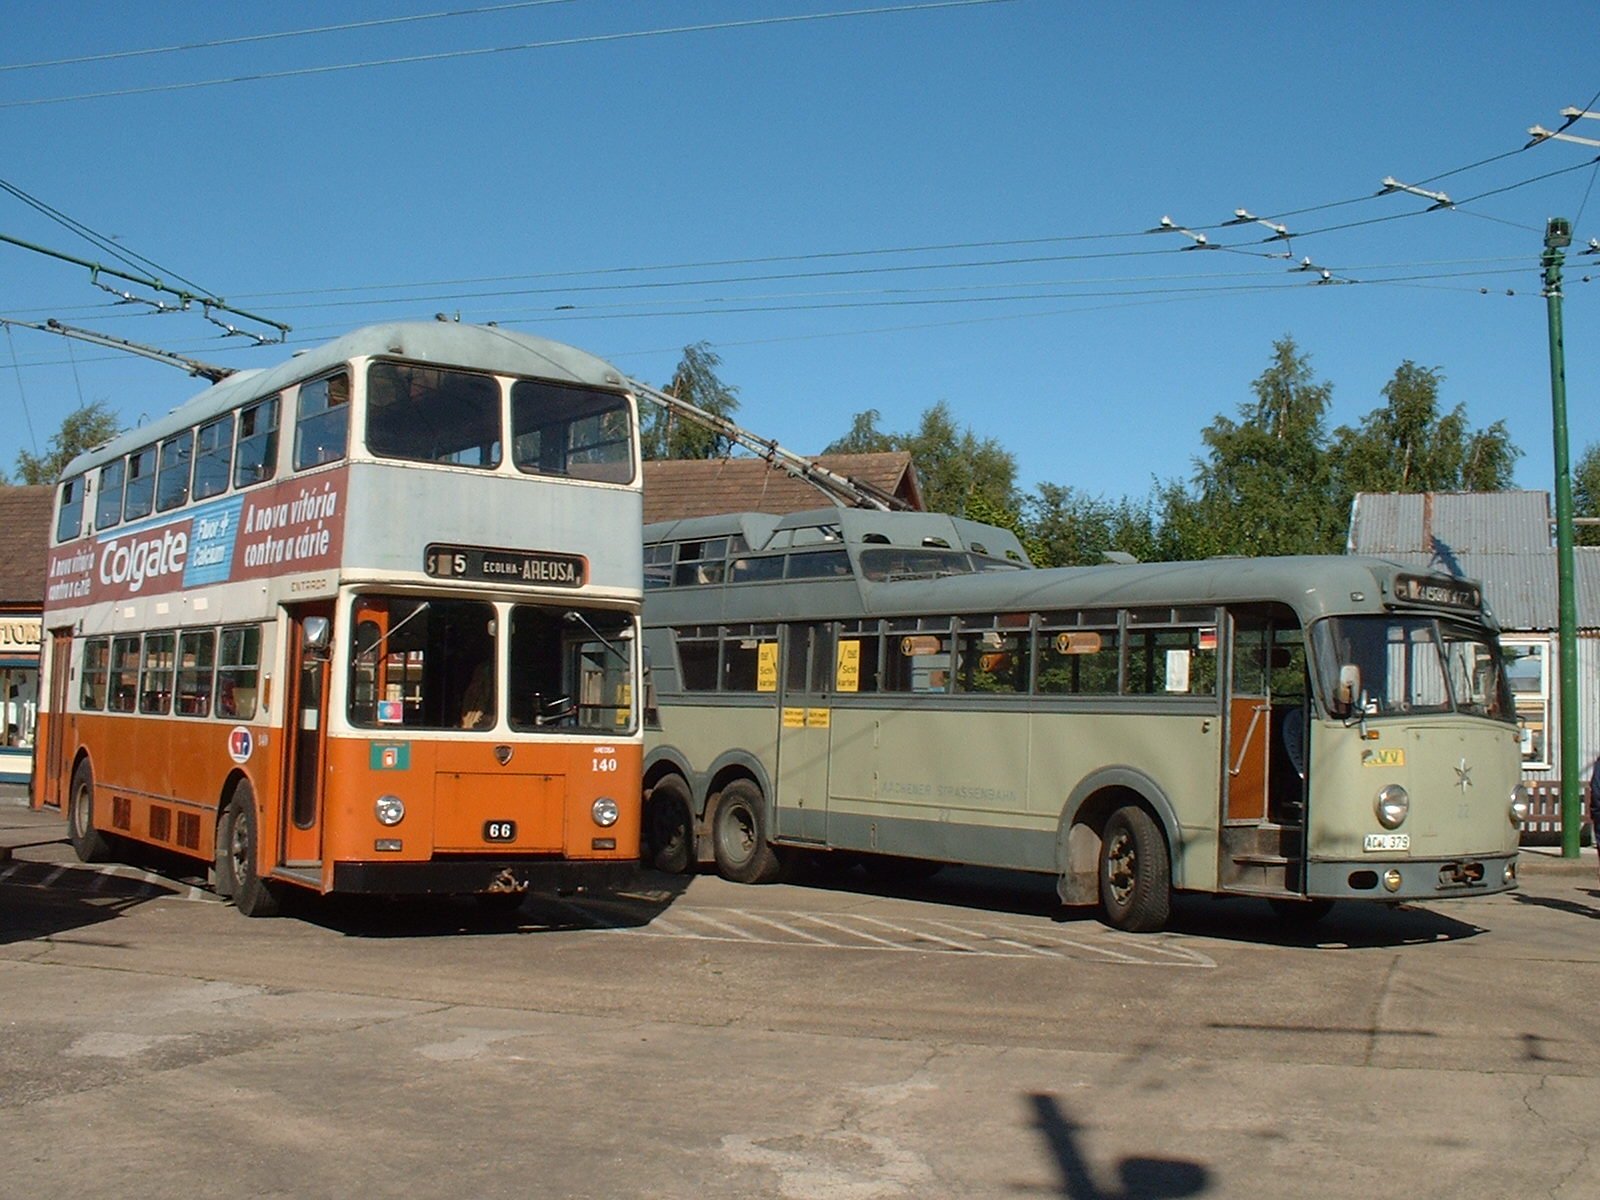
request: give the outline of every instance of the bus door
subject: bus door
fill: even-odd
[[[319,603],[290,608],[285,734],[281,830],[285,866],[311,866],[321,862],[326,749],[326,719],[333,610],[332,603]]]
[[[68,764],[66,734],[68,698],[70,690],[72,635],[68,629],[52,631],[49,662],[50,682],[49,724],[46,748],[46,769],[43,777],[44,785],[36,803],[61,808],[67,781]]]
[[[1265,820],[1268,808],[1269,764],[1272,709],[1269,684],[1271,643],[1271,622],[1253,614],[1234,613],[1231,622],[1226,780],[1226,820],[1233,822]]]
[[[785,628],[783,668],[780,691],[776,791],[778,835],[821,842],[826,839],[834,633],[830,623],[794,623]]]
[[[1305,655],[1302,630],[1290,609],[1272,608],[1230,613],[1230,654],[1224,798],[1225,819],[1220,840],[1220,876],[1226,888],[1283,894],[1303,892],[1309,724]]]

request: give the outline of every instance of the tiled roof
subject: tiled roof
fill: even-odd
[[[45,565],[54,489],[48,485],[34,486],[0,487],[0,604],[39,608],[42,604],[45,588]]]
[[[811,510],[829,502],[816,488],[759,458],[645,461],[643,481],[645,523],[745,511],[779,514]],[[897,496],[919,511],[924,507],[920,489],[908,452],[818,456],[814,461],[833,471]]]

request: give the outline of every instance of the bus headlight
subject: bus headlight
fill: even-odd
[[[1524,784],[1519,783],[1512,789],[1509,812],[1509,819],[1513,825],[1520,825],[1530,817],[1532,811],[1531,794]]]
[[[591,809],[593,819],[597,825],[603,828],[613,826],[619,818],[620,812],[619,807],[616,801],[607,797],[602,797],[595,800]]]
[[[391,827],[397,825],[402,821],[405,815],[405,807],[403,801],[397,796],[390,794],[386,794],[379,797],[375,804],[376,816],[381,825]]]
[[[1375,808],[1377,819],[1384,828],[1394,830],[1404,822],[1409,812],[1409,795],[1401,785],[1393,784],[1384,787],[1377,793]]]

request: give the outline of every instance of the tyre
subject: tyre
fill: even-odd
[[[728,785],[723,791],[716,809],[713,830],[713,847],[718,871],[728,880],[753,884],[772,882],[779,876],[780,864],[767,838],[764,798],[758,788],[748,780],[738,780]]]
[[[95,827],[95,812],[93,770],[87,758],[79,763],[74,771],[70,787],[68,820],[70,842],[79,859],[84,862],[95,863],[111,861],[114,856],[114,846],[110,838]]]
[[[1334,902],[1328,899],[1311,899],[1307,900],[1280,898],[1270,898],[1269,904],[1280,919],[1286,923],[1302,927],[1308,927],[1319,923],[1331,912]]]
[[[235,788],[219,829],[226,833],[226,841],[219,849],[219,864],[224,854],[227,862],[218,869],[219,890],[228,885],[237,909],[247,917],[275,916],[281,906],[275,885],[259,876],[257,869],[258,827],[253,792],[249,784],[241,781]]]
[[[696,864],[694,825],[691,813],[691,799],[687,783],[678,775],[667,775],[654,785],[645,803],[643,836],[641,857],[644,865],[671,874],[689,873]]]
[[[1171,894],[1170,855],[1162,832],[1147,810],[1129,805],[1113,812],[1107,822],[1102,837],[1099,877],[1101,902],[1107,924],[1128,932],[1152,932],[1163,928],[1170,914]]]

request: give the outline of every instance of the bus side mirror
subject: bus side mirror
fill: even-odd
[[[1341,664],[1339,671],[1335,697],[1341,709],[1347,711],[1354,705],[1361,693],[1361,670],[1356,664]]]
[[[304,652],[308,655],[325,655],[328,649],[331,632],[331,622],[327,617],[314,616],[305,618],[302,627],[302,642]]]

